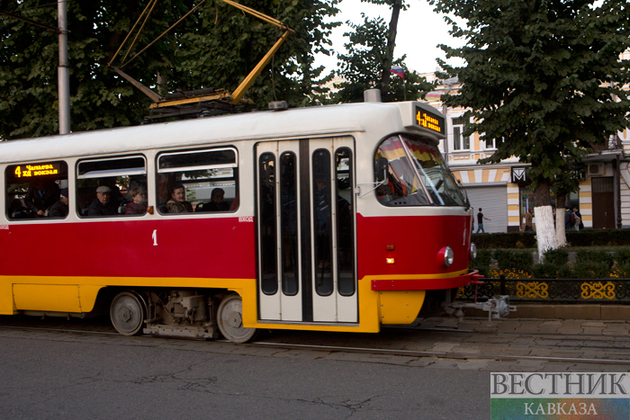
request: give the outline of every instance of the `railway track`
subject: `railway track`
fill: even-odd
[[[447,359],[468,360],[472,359],[479,360],[511,361],[526,360],[549,362],[578,363],[595,364],[624,365],[630,366],[630,360],[618,359],[573,358],[569,357],[535,356],[500,354],[479,354],[448,352],[422,351],[395,349],[387,349],[318,345],[311,345],[267,342],[263,341],[258,341],[247,344],[251,346],[268,347],[290,350],[304,350],[334,352],[359,353],[364,354],[376,354],[394,356],[419,357],[431,357]]]
[[[508,332],[481,333],[470,330],[439,328],[419,328],[398,327],[385,329],[381,335],[366,334],[348,335],[286,331],[277,331],[263,338],[241,346],[294,351],[312,351],[414,358],[428,358],[464,360],[528,361],[630,366],[630,337],[624,335],[568,334]],[[64,334],[83,334],[113,336],[121,337],[108,323],[101,321],[75,322],[60,320],[20,319],[0,318],[0,330],[15,330],[49,332]],[[497,350],[488,352],[470,350],[474,347],[470,340],[461,339],[462,335],[478,341],[492,340]],[[514,352],[514,343],[528,340],[536,343],[534,347],[536,351],[531,354],[520,354]],[[599,353],[603,357],[586,357],[578,353],[585,350]],[[453,348],[442,350],[434,349],[456,340],[459,344]],[[434,347],[429,349],[408,348],[419,342],[426,347]],[[563,352],[561,356],[545,355],[540,352]],[[227,340],[216,340],[217,342],[230,344]],[[148,340],[153,337],[142,336]],[[576,354],[572,358],[571,352]],[[613,356],[607,355],[612,352]]]

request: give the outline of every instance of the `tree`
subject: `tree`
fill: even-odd
[[[556,237],[558,247],[562,247],[566,245],[566,238],[565,223],[567,198],[571,193],[579,190],[580,171],[581,165],[579,161],[563,161],[562,174],[555,178],[551,187],[551,191],[556,197],[555,209]]]
[[[427,82],[425,78],[408,69],[404,63],[405,56],[392,61],[390,57],[387,42],[388,30],[384,20],[380,18],[371,19],[362,14],[363,24],[348,23],[354,31],[343,35],[349,37],[349,42],[345,44],[348,54],[339,54],[340,74],[345,80],[339,85],[340,89],[333,97],[333,102],[362,102],[364,90],[376,88],[386,92],[381,94],[383,101],[399,101],[420,98],[433,89],[434,85]],[[404,71],[405,80],[398,77],[388,82],[387,87],[383,83],[383,76],[386,66],[388,78],[393,63],[402,67]]]
[[[629,9],[625,0],[525,0],[517,2],[506,0],[429,0],[437,12],[453,15],[466,21],[466,27],[460,26],[454,19],[446,18],[452,25],[451,35],[467,39],[467,45],[461,48],[440,47],[447,53],[447,58],[460,57],[466,60],[467,66],[455,67],[440,63],[449,75],[458,76],[462,86],[458,93],[447,98],[447,105],[467,107],[466,120],[473,118],[474,123],[468,124],[465,134],[479,132],[482,140],[503,139],[496,153],[479,163],[497,163],[512,156],[532,165],[528,173],[533,187],[539,252],[543,255],[545,251],[556,247],[550,198],[550,185],[566,171],[565,162],[574,162],[593,149],[590,145],[603,143],[607,137],[628,126],[629,98],[623,87],[629,80],[628,61],[619,59],[621,53],[630,47]]]
[[[382,97],[386,97],[389,93],[391,77],[390,71],[394,62],[394,52],[398,22],[401,10],[404,11],[407,9],[408,5],[401,0],[362,0],[370,3],[389,6],[391,8],[392,12],[387,34],[386,52],[384,57],[380,88]]]
[[[275,27],[224,3],[208,1],[203,6],[129,64],[124,71],[144,84],[155,89],[160,81],[160,87],[168,92],[213,87],[233,91],[280,36]],[[71,128],[75,131],[139,124],[148,113],[149,99],[116,74],[107,65],[147,3],[139,1],[100,0],[68,2],[69,55],[71,98]],[[31,24],[4,14],[0,20],[0,111],[4,115],[0,122],[0,138],[6,139],[57,134],[57,37]],[[268,102],[275,98],[287,100],[292,106],[309,105],[321,82],[322,68],[314,68],[314,53],[319,52],[330,53],[329,31],[339,23],[324,23],[325,19],[336,15],[338,0],[264,0],[260,1],[246,0],[241,3],[281,20],[296,32],[283,46],[246,94],[260,108],[266,108]],[[131,57],[200,1],[191,0],[161,0],[141,33],[137,47],[131,51]],[[0,11],[53,27],[57,27],[56,4],[37,0],[0,0]]]

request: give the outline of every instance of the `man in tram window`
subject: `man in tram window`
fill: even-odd
[[[192,212],[193,210],[191,203],[187,202],[185,199],[185,187],[181,184],[175,185],[171,194],[171,198],[166,204],[167,209],[168,213],[183,213]]]
[[[25,199],[25,203],[28,209],[29,209],[35,214],[40,217],[46,216],[46,211],[59,200],[60,189],[58,185],[53,181],[44,182],[38,179],[30,188]]]
[[[96,190],[97,197],[90,205],[88,209],[88,216],[92,217],[97,216],[102,216],[117,215],[117,208],[111,201],[111,191],[110,187],[106,186],[99,186]]]
[[[204,205],[204,211],[209,211],[213,212],[222,211],[228,211],[230,208],[230,204],[224,201],[224,197],[225,191],[221,188],[216,188],[212,190],[211,197],[211,201]]]
[[[146,214],[147,210],[147,195],[145,191],[138,187],[130,189],[129,195],[131,198],[133,200],[126,204],[125,214],[129,215],[132,214]]]
[[[49,212],[49,217],[54,218],[65,218],[68,214],[68,190],[68,188],[61,189],[60,195],[60,199],[54,204],[50,207]]]

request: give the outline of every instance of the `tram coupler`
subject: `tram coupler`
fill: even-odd
[[[488,299],[487,301],[470,303],[464,302],[455,302],[445,305],[444,309],[448,314],[460,317],[464,316],[463,310],[467,308],[479,309],[488,312],[488,320],[496,319],[500,319],[509,315],[509,313],[517,310],[516,306],[511,306],[510,304],[508,295],[501,295]]]

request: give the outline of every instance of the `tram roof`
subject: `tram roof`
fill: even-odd
[[[316,107],[297,108],[280,111],[255,112],[117,128],[80,132],[63,135],[0,142],[0,163],[76,157],[90,155],[125,153],[156,148],[171,148],[248,140],[287,139],[346,134],[369,131],[380,137],[415,126],[411,110],[418,106],[441,115],[438,111],[424,103],[416,102],[382,103],[370,102]],[[442,136],[434,135],[435,139]]]

